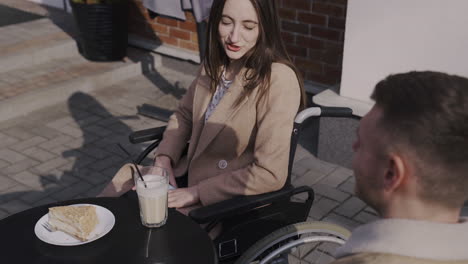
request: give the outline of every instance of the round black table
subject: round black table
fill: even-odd
[[[33,208],[8,217],[0,221],[0,255],[1,263],[23,263],[27,264],[42,263],[53,264],[57,263],[116,264],[120,263],[131,264],[147,263],[152,264],[176,264],[199,263],[205,264],[218,263],[212,242],[204,230],[189,218],[173,209],[169,209],[168,220],[163,227],[150,229],[145,227],[141,224],[137,200],[122,197],[118,198],[89,198],[56,203]],[[59,246],[48,244],[37,238],[34,232],[34,226],[41,217],[48,212],[49,207],[78,203],[86,203],[99,205],[108,209],[114,214],[116,222],[113,228],[108,234],[97,240],[84,245],[74,246]]]

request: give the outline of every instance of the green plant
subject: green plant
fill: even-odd
[[[128,2],[128,0],[70,0],[71,2],[79,4],[110,4],[123,3]]]

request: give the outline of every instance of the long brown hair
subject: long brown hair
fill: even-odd
[[[276,4],[276,0],[250,0],[256,11],[259,21],[259,35],[256,45],[247,53],[242,58],[244,66],[247,70],[244,73],[245,84],[244,89],[237,101],[235,105],[237,105],[247,96],[251,94],[257,86],[259,90],[259,95],[258,100],[264,97],[270,86],[271,71],[273,62],[283,63],[293,69],[297,77],[301,91],[301,96],[300,109],[305,108],[305,94],[301,75],[292,62],[287,52],[280,33],[279,21]],[[227,67],[230,62],[219,40],[219,35],[218,26],[221,20],[224,7],[226,0],[214,0],[210,13],[207,36],[206,57],[204,61],[205,70],[211,79],[210,89],[214,92],[221,79],[222,69]]]

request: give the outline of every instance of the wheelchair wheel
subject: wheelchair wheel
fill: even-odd
[[[250,247],[234,264],[260,264],[313,263],[328,263],[334,260],[333,255],[334,250],[348,239],[351,233],[346,229],[335,224],[325,222],[313,221],[289,225],[278,230],[263,238]]]

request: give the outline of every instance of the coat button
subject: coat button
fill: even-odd
[[[220,160],[218,163],[218,168],[223,169],[227,168],[227,166],[228,164],[226,160]]]

